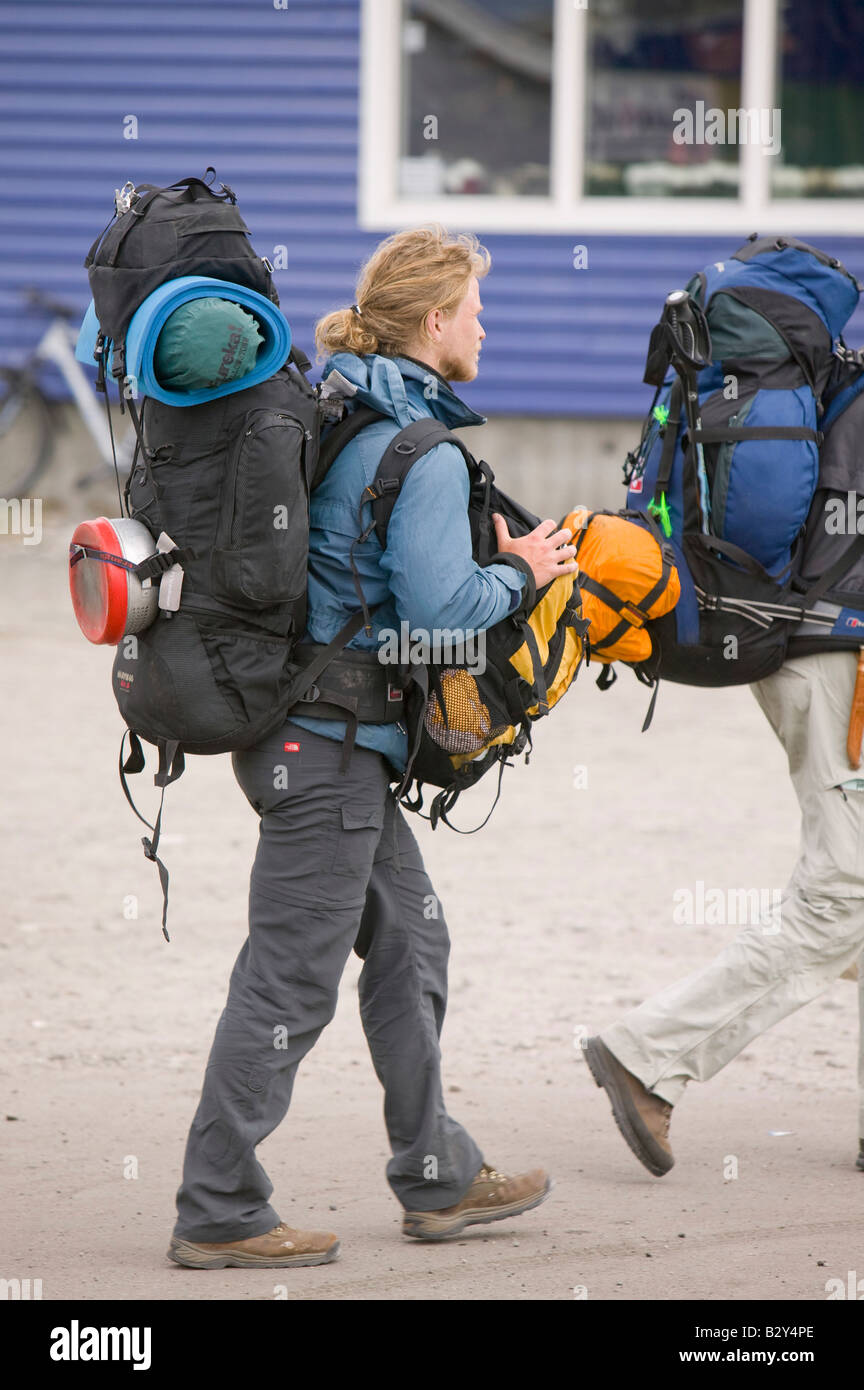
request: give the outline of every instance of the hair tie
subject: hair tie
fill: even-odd
[[[359,317],[363,317],[358,303],[354,303],[351,307],[353,312]]]

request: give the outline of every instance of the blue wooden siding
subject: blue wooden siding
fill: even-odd
[[[82,264],[89,243],[110,217],[114,188],[128,180],[159,182],[201,172],[210,163],[237,192],[257,249],[272,257],[275,246],[287,246],[290,264],[276,273],[280,296],[297,341],[310,351],[314,320],[329,308],[352,301],[355,271],[378,238],[356,226],[359,0],[292,0],[287,10],[274,10],[271,0],[88,0],[0,2],[0,362],[20,361],[34,345],[45,322],[21,310],[20,288],[33,283],[84,308],[89,296]],[[705,263],[731,254],[735,238],[662,237],[489,235],[474,227],[493,253],[493,272],[483,286],[487,337],[480,378],[464,394],[483,413],[617,416],[642,414],[648,394],[641,379],[647,337],[665,293]],[[864,280],[864,239],[822,238],[822,243]],[[572,269],[572,246],[588,246],[588,270]],[[123,139],[123,119],[132,114],[138,119],[138,140]],[[863,310],[847,336],[856,345],[864,340]]]

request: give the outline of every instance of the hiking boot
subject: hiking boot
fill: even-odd
[[[295,1230],[281,1223],[268,1232],[254,1237],[230,1242],[214,1243],[192,1242],[172,1236],[167,1254],[169,1259],[182,1266],[201,1269],[220,1269],[230,1267],[253,1267],[276,1268],[319,1265],[333,1261],[339,1253],[339,1241],[336,1235],[324,1232]]]
[[[860,1170],[864,1171],[864,1138],[859,1138],[859,1152],[856,1161],[856,1168]]]
[[[662,1176],[674,1166],[674,1160],[668,1137],[673,1106],[647,1089],[639,1079],[625,1068],[597,1036],[585,1041],[586,1061],[598,1087],[606,1089],[619,1130],[634,1154],[653,1175]]]
[[[552,1179],[541,1168],[515,1177],[508,1177],[483,1164],[466,1195],[458,1204],[442,1209],[423,1212],[405,1211],[403,1218],[402,1232],[407,1236],[428,1241],[440,1240],[459,1233],[468,1225],[489,1223],[518,1215],[537,1206],[546,1199],[552,1187]]]

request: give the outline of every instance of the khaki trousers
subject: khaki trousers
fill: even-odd
[[[864,945],[864,776],[850,771],[846,750],[847,727],[857,665],[855,653],[835,652],[790,659],[774,674],[750,687],[787,754],[790,773],[802,811],[799,857],[782,897],[779,913],[746,927],[705,967],[660,991],[600,1035],[613,1054],[650,1089],[674,1105],[679,1101],[689,1080],[704,1080],[716,1074],[756,1037],[824,991],[840,975],[853,970]],[[859,1136],[864,1137],[864,1048],[859,1042]],[[861,1030],[864,1038],[864,969],[857,971]]]

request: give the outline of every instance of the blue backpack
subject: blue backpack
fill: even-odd
[[[673,612],[651,624],[653,655],[637,675],[711,687],[758,681],[779,667],[803,621],[817,624],[816,646],[835,645],[836,606],[824,602],[843,574],[863,556],[864,537],[834,537],[827,559],[824,545],[814,571],[815,550],[805,539],[823,534],[826,485],[821,475],[830,436],[857,400],[864,406],[864,370],[843,342],[842,332],[857,304],[862,286],[837,260],[796,239],[752,238],[728,260],[710,265],[667,299],[662,319],[652,334],[644,380],[657,389],[640,441],[625,463],[628,508],[653,514],[673,548],[681,580],[681,598]],[[864,591],[858,598],[864,623]]]

